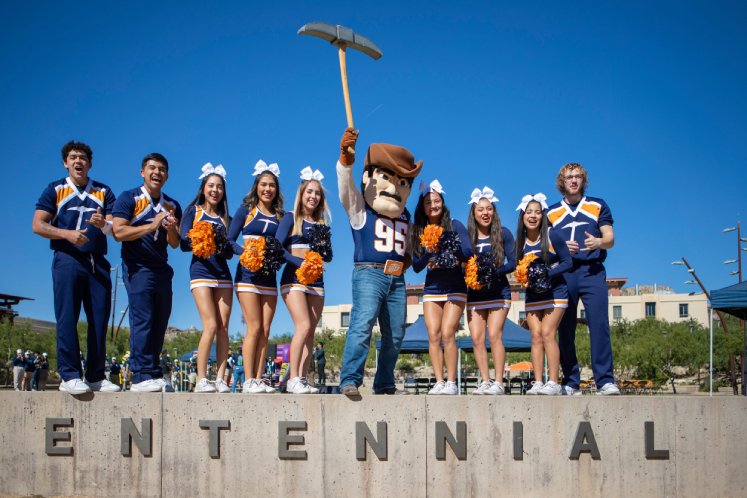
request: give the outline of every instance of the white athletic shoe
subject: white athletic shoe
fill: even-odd
[[[457,395],[458,393],[458,387],[455,381],[447,381],[444,387],[439,394],[444,395]]]
[[[488,394],[487,392],[491,386],[493,382],[494,381],[482,381],[479,385],[471,394],[474,395],[483,395]]]
[[[230,393],[231,391],[230,387],[221,379],[219,379],[215,381],[215,387],[218,393]]]
[[[262,394],[266,393],[265,386],[260,380],[256,379],[251,379],[245,383],[243,392],[253,394]]]
[[[309,393],[312,394],[319,394],[320,391],[317,387],[313,386],[308,383],[308,379],[305,377],[301,377],[301,382],[309,389]]]
[[[572,396],[581,396],[583,392],[579,389],[566,385],[567,386],[563,386],[561,395]]]
[[[120,387],[106,379],[102,379],[101,381],[95,382],[91,382],[85,381],[91,391],[96,392],[118,392],[122,389]]]
[[[549,381],[539,390],[538,394],[543,395],[549,395],[553,396],[561,394],[561,386],[553,381]]]
[[[294,377],[287,382],[287,386],[286,391],[289,394],[308,394],[311,392],[306,385],[302,381],[300,377]]]
[[[243,383],[242,389],[242,393],[249,394],[249,393],[253,393],[252,390],[256,381],[255,379],[246,379]]]
[[[541,389],[545,386],[544,385],[542,381],[534,381],[531,388],[525,393],[528,395],[536,395],[540,394]]]
[[[207,378],[202,378],[196,383],[194,390],[195,393],[212,393],[216,392],[216,387],[209,382]]]
[[[438,381],[428,392],[429,395],[440,395],[442,392],[446,384],[445,381],[441,380],[443,381]]]
[[[601,388],[597,389],[597,394],[602,395],[620,395],[620,391],[618,387],[613,383],[605,383]]]
[[[161,392],[163,389],[163,384],[159,380],[161,379],[148,379],[137,383],[133,383],[129,389],[134,392]]]
[[[493,381],[486,393],[484,394],[489,395],[504,395],[505,391],[503,383],[498,381]]]
[[[276,388],[272,387],[270,380],[266,378],[263,378],[258,381],[264,388],[266,393],[274,393],[278,392]]]
[[[170,383],[170,381],[164,378],[158,378],[154,380],[161,386],[161,391],[163,392],[167,392],[171,393],[175,392],[174,388],[173,387]]]
[[[89,392],[92,392],[90,388],[85,382],[78,378],[70,379],[70,380],[61,382],[59,386],[59,390],[63,392],[67,392],[73,395],[82,394]]]

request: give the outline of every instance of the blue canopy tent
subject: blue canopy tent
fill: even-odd
[[[529,352],[531,348],[531,337],[529,331],[521,327],[512,321],[507,319],[504,326],[502,337],[502,341],[507,352]],[[457,340],[458,349],[469,352],[473,351],[473,342],[471,337],[465,337]],[[485,340],[487,351],[491,350],[487,332],[486,331]]]
[[[417,320],[406,328],[405,335],[401,346],[400,353],[411,354],[428,353],[428,334],[424,319],[421,315]],[[381,348],[381,339],[377,339],[376,344],[376,349],[378,352]]]
[[[743,320],[747,320],[747,281],[716,290],[711,292],[711,303],[714,310],[726,312]]]
[[[187,362],[197,355],[197,349],[189,352],[185,353],[180,356],[181,361]],[[216,362],[216,345],[217,344],[213,343],[210,350],[209,361]]]

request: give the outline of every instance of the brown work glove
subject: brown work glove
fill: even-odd
[[[359,132],[351,128],[347,128],[342,136],[340,144],[340,155],[339,162],[345,166],[353,166],[355,159],[355,153],[354,151]],[[350,152],[351,148],[354,152]]]

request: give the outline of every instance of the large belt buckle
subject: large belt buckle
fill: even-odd
[[[384,266],[384,274],[388,275],[397,276],[401,276],[404,268],[403,262],[398,261],[394,260],[387,260]]]

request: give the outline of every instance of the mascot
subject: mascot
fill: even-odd
[[[406,301],[404,271],[406,267],[406,245],[410,216],[405,207],[414,179],[422,169],[422,161],[415,163],[413,155],[404,147],[379,143],[371,144],[366,155],[360,191],[353,181],[352,167],[355,160],[354,147],[358,136],[355,130],[347,128],[341,140],[341,153],[337,168],[339,197],[350,221],[354,242],[354,269],[352,279],[352,308],[340,375],[341,392],[350,398],[359,396],[358,387],[362,384],[366,359],[369,351],[373,326],[378,322],[381,333],[381,347],[373,387],[374,394],[396,394],[406,393],[395,388],[394,369],[404,335],[406,322]]]

